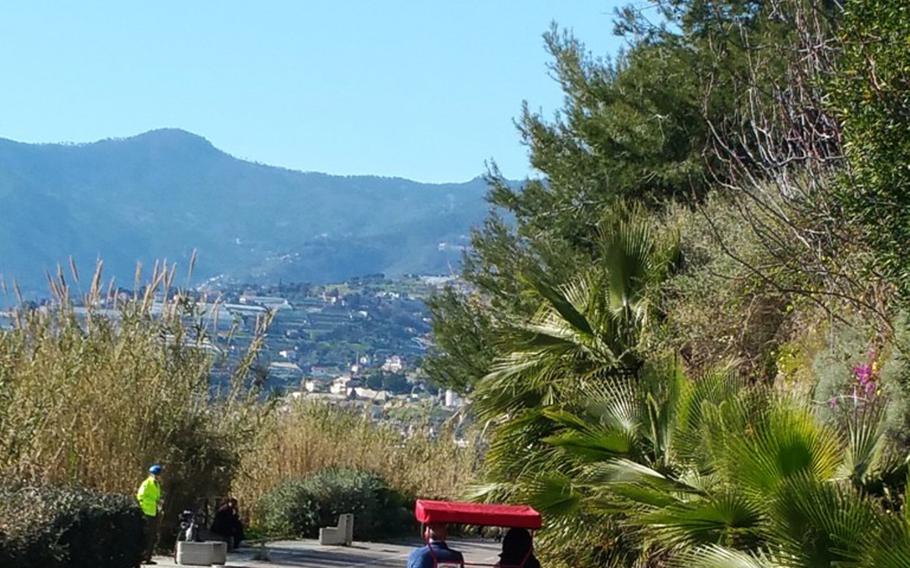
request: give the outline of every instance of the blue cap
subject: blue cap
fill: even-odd
[[[149,468],[148,472],[154,475],[159,475],[163,469],[161,465],[155,464],[150,467]]]

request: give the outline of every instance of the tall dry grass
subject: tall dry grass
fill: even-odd
[[[104,491],[131,494],[141,481],[150,462],[165,466],[164,487],[168,517],[197,498],[226,494],[244,452],[256,438],[262,411],[247,378],[259,341],[235,366],[231,385],[214,397],[210,381],[217,358],[211,326],[215,319],[201,305],[172,287],[176,268],[157,264],[143,292],[127,297],[115,294],[112,286],[103,291],[99,264],[78,310],[71,300],[72,287],[78,285],[78,273],[72,265],[70,285],[61,271],[50,281],[54,304],[36,309],[14,309],[12,329],[0,331],[0,476],[5,479],[57,483],[74,483]]]
[[[405,438],[396,430],[349,411],[312,404],[296,404],[280,412],[253,387],[251,369],[266,336],[267,320],[257,325],[249,351],[232,365],[230,384],[216,393],[211,385],[213,366],[219,364],[217,324],[217,304],[198,302],[174,287],[176,267],[156,264],[148,284],[135,288],[142,291],[125,298],[102,286],[100,263],[85,294],[74,303],[72,294],[80,279],[75,266],[71,266],[69,280],[61,270],[50,280],[53,302],[47,307],[14,309],[12,329],[0,330],[0,479],[75,484],[108,492],[132,494],[151,463],[164,464],[165,522],[174,520],[177,512],[205,498],[225,495],[232,490],[248,505],[257,502],[259,497],[282,481],[324,468],[340,466],[375,471],[394,488],[409,496],[454,497],[471,481],[478,462],[473,448],[458,449],[447,432],[435,439],[421,433]]]
[[[235,494],[248,504],[255,504],[263,494],[284,481],[329,467],[346,467],[372,471],[383,477],[391,487],[410,497],[456,498],[473,480],[479,464],[478,445],[470,439],[466,448],[456,446],[452,432],[444,429],[437,437],[430,437],[428,428],[406,437],[393,426],[376,423],[355,410],[340,408],[316,402],[299,401],[291,404],[286,410],[272,414],[260,434],[256,450],[245,455],[234,486]]]

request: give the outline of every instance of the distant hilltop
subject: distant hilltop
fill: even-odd
[[[306,173],[249,162],[222,152],[203,137],[179,129],[159,129],[132,137],[81,144],[28,144],[0,138],[0,272],[6,280],[17,279],[26,290],[44,292],[44,273],[72,256],[84,271],[90,271],[97,258],[104,258],[106,276],[131,285],[137,261],[147,266],[162,258],[186,266],[194,248],[198,250],[197,276],[201,279],[220,276],[253,282],[286,280],[325,282],[362,274],[447,273],[457,267],[471,227],[484,219],[486,185],[480,177],[464,183],[428,184],[397,178]]]

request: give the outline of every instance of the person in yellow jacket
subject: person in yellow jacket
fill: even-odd
[[[160,477],[162,470],[162,466],[155,464],[148,469],[149,474],[139,487],[136,496],[144,518],[144,551],[143,564],[157,564],[152,560],[152,556],[156,542],[157,530],[157,516],[161,498]]]

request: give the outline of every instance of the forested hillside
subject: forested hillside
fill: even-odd
[[[244,161],[220,151],[203,138],[180,130],[157,130],[131,138],[76,145],[36,145],[0,140],[0,273],[29,289],[47,293],[45,273],[71,256],[83,267],[92,267],[97,258],[104,258],[107,276],[116,276],[120,285],[131,286],[137,260],[149,266],[156,258],[187,264],[194,248],[199,251],[197,276],[205,278],[223,274],[243,280],[275,281],[284,280],[326,282],[369,273],[448,273],[457,264],[470,227],[481,220],[487,207],[482,199],[487,187],[481,179],[459,184],[422,184],[402,179],[361,176],[346,177],[292,171]]]

